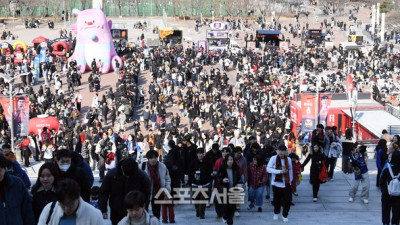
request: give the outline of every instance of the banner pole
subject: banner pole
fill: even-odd
[[[11,111],[10,116],[11,120],[10,121],[11,137],[11,148],[13,152],[15,152],[14,145],[14,120],[13,116],[14,110],[14,104],[13,100],[12,91],[13,81],[10,80],[9,85],[9,94]]]

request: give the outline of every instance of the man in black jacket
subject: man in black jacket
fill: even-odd
[[[187,134],[182,142],[183,145],[181,153],[182,153],[183,165],[183,176],[184,174],[188,175],[188,174],[190,167],[195,159],[197,158],[196,156],[196,152],[197,146],[191,142],[191,135]],[[189,186],[191,185],[191,181],[189,178],[188,184]]]
[[[84,201],[89,202],[90,200],[90,191],[89,178],[86,174],[84,170],[76,166],[74,162],[72,162],[72,153],[71,151],[66,149],[62,149],[62,150],[57,151],[57,164],[60,171],[61,178],[69,178],[75,180],[80,186],[81,192],[81,196]]]
[[[205,155],[205,160],[211,163],[212,166],[214,166],[215,162],[220,158],[222,157],[222,154],[220,150],[219,149],[219,145],[218,143],[214,143],[212,146],[211,151],[208,151]]]
[[[205,159],[204,154],[204,148],[199,148],[196,150],[197,154],[197,158],[190,164],[189,173],[189,181],[191,181],[194,195],[195,195],[196,191],[195,190],[199,188],[204,188],[208,189],[209,185],[211,185],[212,178],[211,175],[213,171],[213,166],[209,161]],[[205,219],[205,212],[206,204],[202,203],[195,203],[196,217],[200,217],[200,219]],[[197,196],[194,196],[193,195],[194,200],[199,201],[209,200],[200,192],[197,192]]]
[[[170,174],[171,180],[171,189],[180,188],[181,185],[180,180],[181,175],[182,171],[182,160],[179,147],[175,144],[174,140],[169,140],[168,145],[170,149],[164,160],[164,162],[168,169]]]
[[[105,177],[103,182],[100,188],[99,197],[99,209],[101,210],[104,219],[107,219],[107,202],[109,202],[111,212],[110,219],[113,225],[116,225],[126,214],[126,209],[123,204],[125,195],[131,191],[135,190],[140,191],[144,194],[148,201],[150,197],[151,184],[148,176],[142,171],[138,169],[138,165],[136,161],[132,158],[128,158],[123,160],[119,163],[117,167],[109,171]],[[148,202],[145,204],[148,205]]]

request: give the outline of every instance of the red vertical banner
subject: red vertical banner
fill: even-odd
[[[333,113],[329,113],[327,119],[327,126],[331,126],[330,127],[334,126],[338,126],[337,122],[338,118],[337,119],[338,115]]]
[[[326,127],[328,123],[328,119],[329,109],[331,102],[331,95],[327,95],[321,94],[319,96],[319,101],[318,118],[319,123]]]
[[[3,96],[5,95],[1,96],[0,97],[0,103],[3,109],[3,113],[2,113],[6,118],[6,119],[9,123],[11,119],[10,111],[11,112],[10,104],[10,100],[8,96]]]
[[[301,126],[301,111],[300,107],[297,103],[296,101],[290,101],[290,119],[293,123],[293,127],[292,131],[297,135],[297,127],[300,126]]]
[[[290,101],[290,118],[293,123],[297,125],[297,126],[301,124],[301,115],[300,110],[301,110],[299,106],[298,106],[296,101]]]
[[[13,115],[14,135],[17,137],[21,137],[28,136],[29,115],[29,98],[26,96],[15,96],[13,99],[14,103],[13,111]]]
[[[13,108],[12,110],[9,97],[5,96],[1,96],[0,99],[0,103],[2,106],[3,110],[3,114],[6,118],[7,122],[11,125],[11,114],[13,114],[14,135],[17,137],[28,136],[29,113],[29,98],[26,96],[23,95],[19,96],[15,96],[13,99],[14,103]]]
[[[348,93],[352,93],[352,92],[354,88],[353,80],[350,74],[348,74],[347,77],[347,87],[346,85],[347,91]]]
[[[305,132],[312,131],[315,127],[316,126],[315,121],[315,116],[316,118],[315,112],[316,108],[315,103],[316,96],[312,94],[301,94],[301,105],[302,125],[302,131]]]

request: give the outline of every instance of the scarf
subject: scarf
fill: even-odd
[[[160,179],[158,173],[158,164],[154,166],[152,166],[149,164],[148,163],[148,168],[150,175],[151,180],[153,184],[153,193],[156,194],[159,190],[161,188],[161,184]]]
[[[281,159],[278,154],[276,158],[276,169],[278,170],[282,170],[282,166]],[[285,174],[284,173],[285,179],[285,185],[286,187],[290,186],[290,182],[289,171]],[[275,177],[275,182],[283,182],[283,174],[276,174]],[[284,157],[285,163],[286,170],[287,169],[289,169],[288,162],[288,157],[286,156]]]
[[[323,130],[318,129],[318,139],[320,142],[324,142],[325,137],[322,131]]]

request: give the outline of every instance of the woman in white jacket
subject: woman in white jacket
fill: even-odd
[[[40,216],[39,220],[38,225],[58,225],[64,223],[73,224],[96,225],[100,225],[104,224],[104,222],[100,211],[88,203],[85,202],[80,196],[80,190],[79,186],[77,182],[71,179],[66,178],[58,183],[56,190],[57,202],[47,204],[47,205],[43,210]]]

